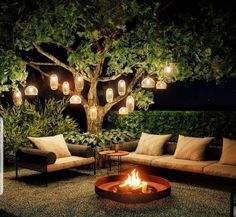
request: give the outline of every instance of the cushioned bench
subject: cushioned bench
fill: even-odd
[[[42,172],[45,176],[46,187],[47,185],[47,173],[50,172],[77,167],[85,165],[92,165],[94,170],[94,174],[96,174],[95,155],[95,151],[91,147],[82,145],[67,144],[71,156],[65,157],[57,158],[55,152],[44,151],[34,148],[19,148],[16,153],[16,178],[18,178],[18,167],[30,169],[35,171]]]
[[[135,151],[137,147],[139,140],[128,142],[123,143],[121,150],[125,150],[130,152],[130,154],[121,158],[122,162],[130,163],[163,168],[170,169],[178,170],[197,173],[201,173],[214,176],[219,176],[229,178],[236,179],[236,166],[223,164],[219,163],[220,155],[221,157],[222,147],[212,145],[208,147],[206,153],[205,160],[201,161],[186,160],[182,159],[177,159],[173,156],[175,152],[176,146],[176,142],[167,142],[164,146],[164,150],[163,155],[159,156],[155,156],[143,154],[136,154]]]

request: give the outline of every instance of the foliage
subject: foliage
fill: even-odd
[[[38,137],[43,136],[52,136],[58,134],[64,134],[65,132],[74,131],[76,130],[77,125],[73,119],[68,116],[64,117],[62,113],[65,107],[65,102],[61,101],[57,101],[53,99],[51,99],[42,104],[31,104],[26,101],[20,106],[14,106],[11,108],[5,108],[1,107],[0,114],[3,118],[4,122],[4,152],[6,157],[9,158],[15,155],[15,151],[20,147],[28,146],[30,145],[27,138],[29,136],[34,136]]]
[[[218,141],[224,137],[235,139],[236,137],[236,112],[216,111],[136,111],[131,113],[126,117],[120,116],[115,112],[111,112],[109,113],[107,121],[105,125],[109,128],[116,128],[120,130],[125,130],[135,134],[137,139],[141,136],[141,132],[145,132],[157,134],[173,134],[175,141],[179,134],[199,137],[212,136],[217,137]]]
[[[134,97],[136,103],[135,103],[138,107],[140,109],[148,110],[149,105],[153,104],[154,102],[153,100],[154,96],[153,98],[153,93],[142,89],[142,88],[139,87],[133,90],[131,95]]]
[[[25,69],[25,64],[23,60],[15,55],[15,53],[11,50],[5,51],[1,49],[0,50],[0,92],[7,91],[8,91],[12,89],[16,89],[20,84],[24,84],[28,75],[28,74]]]
[[[106,57],[106,68],[105,72],[107,75],[132,73],[135,67],[142,67],[147,73],[151,74],[158,79],[163,79],[163,68],[166,63],[175,63],[175,73],[172,81],[189,79],[190,80],[197,80],[202,79],[209,80],[213,79],[218,80],[224,76],[235,76],[235,70],[234,66],[235,55],[228,43],[233,37],[233,32],[230,26],[231,20],[230,13],[219,12],[213,3],[201,1],[195,4],[185,3],[191,12],[191,6],[194,5],[196,13],[192,13],[184,12],[173,5],[171,8],[171,3],[165,2],[149,1],[145,2],[133,0],[117,0],[81,1],[69,0],[67,1],[50,1],[49,5],[47,1],[36,3],[31,2],[33,9],[30,13],[21,15],[26,8],[16,3],[14,6],[9,5],[19,17],[14,29],[14,36],[15,48],[24,51],[33,49],[32,43],[41,44],[56,44],[60,47],[66,47],[67,56],[70,64],[77,70],[83,71],[88,74],[92,72],[101,58],[103,58],[103,51],[107,49]],[[171,16],[165,15],[171,12]],[[5,9],[8,5],[3,5]],[[17,4],[19,11],[15,7]]]
[[[131,140],[132,139],[135,137],[132,133],[125,130],[113,129],[111,130],[104,130],[103,132],[95,134],[93,134],[86,132],[87,133],[70,132],[65,135],[65,138],[68,143],[77,144],[89,145],[93,147],[102,148],[103,148],[109,145]]]

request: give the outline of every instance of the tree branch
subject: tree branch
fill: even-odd
[[[52,55],[43,50],[40,46],[35,43],[33,43],[33,45],[37,51],[49,59],[53,62],[57,64],[57,65],[62,67],[63,68],[64,68],[72,73],[74,75],[79,74],[81,74],[72,67],[65,64],[58,59]],[[90,81],[90,79],[86,77],[83,76],[84,80],[88,81],[89,83]]]
[[[116,75],[105,77],[100,77],[98,80],[98,81],[103,82],[111,81],[115,80],[120,77],[122,76],[122,74],[118,74]]]
[[[37,62],[31,61],[30,63],[34,65],[40,65],[53,66],[59,66],[55,63],[49,63]]]
[[[54,44],[59,47],[62,47],[66,50],[71,53],[75,52],[74,51],[73,49],[62,44],[53,40],[48,41],[52,44]]]

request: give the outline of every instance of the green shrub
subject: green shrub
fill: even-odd
[[[114,144],[126,141],[128,141],[135,138],[135,136],[131,133],[127,131],[122,131],[118,129],[114,129],[110,130],[107,130],[97,134],[91,134],[87,132],[83,133],[74,132],[70,132],[65,135],[65,138],[68,143],[77,144],[89,145],[90,146],[99,148],[103,148],[111,144]]]
[[[48,99],[43,106],[41,103],[35,104],[28,103],[27,101],[20,106],[14,106],[10,108],[0,108],[0,114],[3,118],[4,122],[4,149],[5,157],[9,159],[15,155],[15,151],[20,147],[29,146],[30,144],[27,138],[29,136],[38,136],[36,137],[45,136],[52,136],[58,134],[63,134],[70,131],[76,131],[77,125],[73,119],[68,116],[64,117],[62,113],[66,105],[65,101],[57,101],[54,99]]]
[[[135,111],[126,116],[121,116],[116,112],[110,112],[108,116],[104,125],[108,128],[116,128],[121,130],[125,130],[131,132],[139,139],[141,132],[147,132],[157,134],[168,134],[170,133],[174,135],[173,140],[176,140],[178,135],[180,134],[184,135],[204,137],[205,136],[212,136],[216,137],[218,144],[222,143],[222,137],[225,137],[235,139],[236,137],[236,112],[234,111],[231,112],[227,111]]]

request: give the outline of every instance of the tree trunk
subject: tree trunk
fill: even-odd
[[[87,112],[86,110],[87,122],[87,132],[92,133],[98,133],[102,132],[103,118],[104,120],[105,113],[102,107],[98,106],[97,107],[97,116],[96,120],[92,120],[90,115],[89,108]]]

